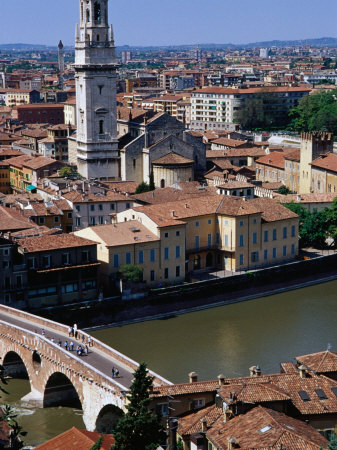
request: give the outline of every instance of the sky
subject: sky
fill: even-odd
[[[233,43],[237,44],[273,40],[288,40],[325,37],[337,37],[337,0],[331,0],[263,0],[109,0],[109,17],[114,26],[116,45],[165,45],[211,43]],[[12,0],[8,2],[0,0],[0,44],[13,43],[56,45],[61,38],[65,45],[73,45],[75,25],[79,20],[79,0]]]

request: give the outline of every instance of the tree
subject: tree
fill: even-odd
[[[139,194],[143,193],[148,192],[151,190],[149,185],[147,183],[143,182],[141,182],[137,187],[135,193],[135,194]]]
[[[289,127],[293,130],[299,132],[308,132],[318,130],[327,131],[336,134],[337,132],[337,89],[327,92],[321,92],[308,96],[303,97],[300,101],[298,106],[292,109],[289,113],[289,117],[291,120]]]
[[[120,269],[120,275],[121,279],[132,282],[142,282],[143,280],[143,269],[137,266],[133,265],[122,265]]]
[[[300,238],[299,242],[301,248],[310,247],[321,248],[326,245],[326,240],[328,236],[328,220],[327,211],[325,210],[319,212],[315,209],[312,213],[305,209],[301,204],[290,202],[283,205],[299,215],[299,234]]]
[[[335,434],[333,433],[330,438],[330,442],[328,446],[328,450],[337,450],[337,438]]]
[[[126,407],[128,412],[119,420],[114,435],[116,443],[112,447],[113,450],[156,450],[166,439],[166,435],[159,416],[149,409],[149,405],[151,401],[149,394],[153,384],[153,378],[148,373],[146,364],[142,362],[134,374],[134,380],[130,389],[130,394],[126,395],[129,402]]]
[[[337,198],[335,198],[332,203],[331,208],[326,208],[325,213],[326,211],[327,223],[327,228],[329,237],[334,240],[334,245],[336,245],[337,243]]]
[[[100,436],[100,437],[97,441],[90,449],[91,450],[100,450],[103,442],[103,436]]]
[[[149,191],[151,191],[155,190],[154,176],[153,171],[151,171],[149,179]]]
[[[284,195],[287,195],[292,193],[292,192],[289,188],[284,185],[282,185],[277,191],[277,193]]]
[[[266,130],[285,127],[289,122],[288,112],[278,95],[271,92],[261,90],[259,94],[253,96],[249,96],[244,100],[242,102],[240,107],[236,112],[234,116],[234,122],[239,123],[243,129],[255,129],[257,128]]]

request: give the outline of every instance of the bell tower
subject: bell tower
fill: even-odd
[[[106,180],[114,180],[119,179],[119,165],[117,131],[116,104],[116,95],[117,65],[115,59],[115,49],[113,29],[108,23],[108,0],[80,0],[80,26],[76,25],[75,62],[77,128],[77,164],[79,173],[87,179],[94,178]]]

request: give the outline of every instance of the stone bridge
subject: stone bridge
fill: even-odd
[[[67,351],[64,346],[57,345],[60,339],[63,344],[66,340],[74,342],[75,346],[82,341],[69,338],[67,326],[15,309],[0,305],[0,362],[5,366],[5,374],[14,378],[25,378],[29,380],[31,391],[21,401],[40,407],[63,406],[72,406],[83,410],[83,418],[86,428],[90,431],[109,432],[125,409],[126,396],[133,378],[133,373],[138,366],[136,362],[91,336],[93,346],[89,348],[89,355],[80,357],[75,351]],[[169,385],[173,384],[151,371],[155,385]],[[120,373],[118,378],[111,378],[111,371],[112,367],[118,368]],[[80,339],[84,335],[86,341],[89,335],[79,329]],[[45,335],[41,334],[42,329],[46,330]],[[55,342],[50,341],[54,338]]]

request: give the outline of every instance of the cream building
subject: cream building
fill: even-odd
[[[150,286],[157,286],[163,284],[174,284],[182,282],[185,277],[185,227],[183,223],[160,227],[148,219],[145,224],[132,219],[128,221],[107,225],[92,227],[75,232],[76,236],[84,237],[97,242],[97,259],[101,262],[102,280],[105,286],[110,287],[122,265],[135,265],[143,269],[143,279]]]

